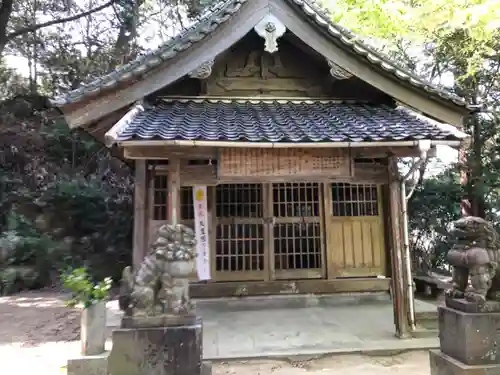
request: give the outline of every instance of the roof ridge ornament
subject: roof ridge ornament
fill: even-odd
[[[327,60],[328,64],[330,68],[330,75],[334,78],[338,80],[342,80],[349,79],[353,77],[353,74],[344,69],[334,62],[330,60]]]
[[[263,18],[257,24],[254,28],[255,32],[265,40],[265,46],[264,50],[272,54],[278,51],[278,39],[283,36],[286,31],[286,26],[276,17],[270,13]]]
[[[188,74],[189,77],[192,78],[202,79],[206,79],[212,74],[212,70],[214,63],[214,59],[213,59],[206,61],[199,66],[199,67]]]

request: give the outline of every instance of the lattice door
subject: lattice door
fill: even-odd
[[[149,246],[155,239],[156,233],[159,227],[167,222],[168,218],[168,176],[164,173],[162,174],[153,174],[152,180],[150,184],[150,205],[149,214],[148,237],[148,249],[145,250],[149,252]]]
[[[265,230],[263,216],[263,210],[264,190],[262,184],[224,184],[216,186],[214,199],[215,203],[216,226],[215,233],[215,252],[212,252],[214,266],[214,281],[223,281],[265,280],[267,275],[268,263],[265,255],[266,251],[265,244]]]
[[[325,273],[324,263],[322,214],[322,193],[321,184],[315,183],[279,183],[272,185],[272,204],[273,228],[271,232],[272,237],[271,241],[273,277],[277,279],[296,279],[319,278],[324,277]]]
[[[154,174],[151,185],[150,202],[149,235],[149,245],[155,238],[156,232],[160,226],[168,222],[168,175],[164,172]],[[180,222],[194,229],[194,212],[192,187],[188,187],[182,187],[180,191],[180,206],[181,210],[180,217]]]
[[[325,186],[325,193],[330,203],[326,209],[326,231],[328,232],[327,243],[328,273],[329,278],[336,277],[364,277],[385,275],[385,260],[383,218],[380,185],[368,184],[334,183]]]

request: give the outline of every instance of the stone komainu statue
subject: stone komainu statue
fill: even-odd
[[[133,315],[152,316],[162,314],[172,314],[179,315],[191,313],[193,307],[189,297],[189,278],[195,270],[196,246],[195,232],[190,228],[181,224],[175,225],[162,225],[158,230],[156,239],[151,246],[150,251],[136,271],[132,272],[131,267],[126,267],[123,271],[119,302],[121,309],[129,316]]]
[[[453,288],[447,292],[448,296],[454,298],[466,298],[468,301],[482,303],[489,299],[497,299],[496,292],[500,290],[499,254],[500,248],[499,235],[491,223],[481,218],[472,216],[462,218],[454,222],[454,228],[451,233],[454,244],[447,256],[449,262],[453,267]],[[471,288],[466,291],[470,275]]]

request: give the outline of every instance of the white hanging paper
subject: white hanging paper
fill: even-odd
[[[209,246],[208,223],[207,200],[207,186],[194,186],[193,189],[194,215],[196,239],[197,243],[196,245],[197,253],[196,263],[198,278],[200,280],[210,280],[210,261]]]

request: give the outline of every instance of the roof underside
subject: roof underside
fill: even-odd
[[[53,100],[53,105],[60,106],[76,103],[95,96],[104,90],[115,87],[122,83],[144,75],[167,61],[188,50],[194,45],[201,42],[234,16],[242,7],[251,5],[251,0],[226,0],[218,3],[214,6],[195,24],[156,50],[116,69],[112,72],[64,95],[58,97]],[[299,15],[314,25],[320,31],[327,35],[334,43],[350,53],[358,56],[382,74],[387,74],[400,83],[424,92],[427,97],[447,104],[452,107],[473,110],[462,98],[444,89],[430,83],[398,66],[395,62],[380,54],[365,44],[348,30],[332,22],[329,16],[316,5],[306,0],[283,0],[295,9]]]
[[[134,140],[156,140],[175,141],[179,140],[253,142],[290,142],[294,143],[313,142],[367,142],[437,140],[458,141],[464,138],[464,134],[451,127],[443,127],[433,121],[420,117],[401,107],[393,108],[386,105],[372,105],[365,103],[354,103],[321,100],[242,100],[170,99],[158,103],[135,116],[131,121],[118,132],[115,141],[120,142]]]

